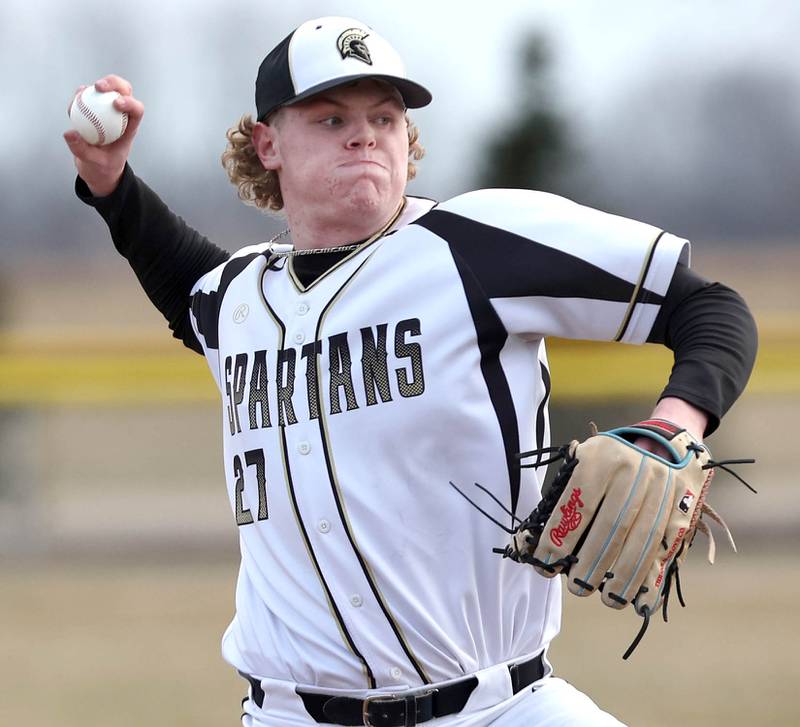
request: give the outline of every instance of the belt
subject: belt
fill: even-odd
[[[295,690],[301,698],[308,713],[318,723],[373,727],[412,727],[438,717],[457,713],[462,710],[478,683],[477,676],[471,676],[442,687],[426,689],[408,694],[402,693],[380,695],[363,699]],[[545,672],[542,654],[528,661],[508,666],[513,692],[517,693],[543,677]],[[264,693],[259,682],[251,677],[246,676],[252,687],[252,698],[260,708],[263,704]]]

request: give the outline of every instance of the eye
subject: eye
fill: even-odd
[[[331,127],[336,127],[341,125],[344,121],[340,117],[335,115],[331,115],[320,120],[320,124],[324,126]]]
[[[400,118],[400,115],[391,111],[387,111],[377,115],[375,118],[375,123],[381,126],[391,126],[397,123]]]

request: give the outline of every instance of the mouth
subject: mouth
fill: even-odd
[[[387,169],[383,165],[376,161],[372,160],[351,160],[340,165],[345,168],[376,167],[383,169]]]

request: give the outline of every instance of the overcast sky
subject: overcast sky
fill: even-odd
[[[3,0],[0,10],[0,176],[4,190],[0,239],[4,245],[17,243],[23,234],[32,250],[51,244],[52,227],[90,238],[99,230],[94,219],[71,198],[73,168],[61,135],[67,124],[65,108],[75,87],[112,71],[128,76],[147,110],[131,162],[178,209],[200,191],[218,193],[219,205],[192,211],[191,222],[220,240],[236,218],[245,227],[225,244],[232,248],[258,237],[266,225],[258,212],[240,209],[218,162],[227,127],[253,108],[253,83],[258,64],[267,51],[305,18],[335,14],[359,17],[390,38],[405,59],[411,75],[433,90],[434,105],[414,113],[429,151],[413,190],[439,199],[468,189],[486,132],[513,114],[517,84],[515,54],[522,33],[540,29],[550,37],[558,59],[553,78],[562,108],[595,163],[622,170],[636,167],[625,138],[614,138],[614,129],[635,124],[625,113],[630,90],[645,87],[652,74],[707,74],[748,64],[786,78],[800,89],[800,54],[797,50],[800,4],[776,0],[675,0],[668,2],[577,0],[521,0],[432,2],[428,0],[331,2],[226,0],[75,0]],[[30,219],[32,205],[50,215]],[[68,242],[83,250],[95,242]],[[672,128],[654,130],[669,137]]]

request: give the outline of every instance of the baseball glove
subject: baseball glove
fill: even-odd
[[[601,590],[603,604],[620,610],[630,603],[645,622],[623,658],[627,659],[643,637],[652,613],[663,603],[663,618],[667,621],[667,602],[674,579],[680,603],[684,605],[677,572],[698,530],[709,537],[708,561],[713,563],[715,547],[713,537],[702,517],[706,516],[721,525],[735,551],[735,545],[726,524],[705,500],[715,468],[720,467],[750,486],[724,465],[754,462],[750,460],[713,461],[707,448],[685,430],[665,420],[653,419],[630,426],[594,433],[585,441],[518,454],[519,459],[536,458],[534,462],[521,467],[537,467],[563,458],[563,463],[539,505],[513,530],[510,545],[496,551],[515,561],[530,564],[545,577],[566,574],[569,591],[581,597]],[[643,436],[657,445],[658,455],[632,443]]]

